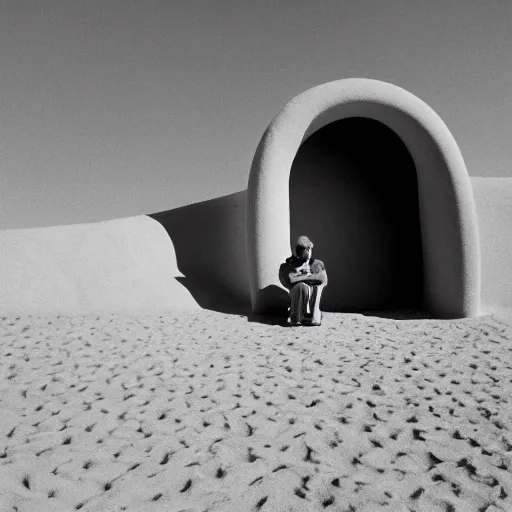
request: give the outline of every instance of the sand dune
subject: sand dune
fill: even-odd
[[[1,318],[0,511],[8,511],[225,511],[511,511],[512,507],[512,326],[494,316],[450,321],[424,320],[401,321],[357,315],[325,314],[321,328],[292,328],[248,322],[246,317],[203,311],[192,311],[153,315],[23,316]]]

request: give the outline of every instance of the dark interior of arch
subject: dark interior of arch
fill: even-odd
[[[293,161],[290,177],[290,244],[293,249],[298,236],[306,234],[314,243],[313,256],[325,262],[329,283],[322,296],[321,307],[324,311],[359,312],[374,311],[421,311],[423,290],[422,244],[419,217],[417,179],[414,162],[406,146],[395,132],[382,123],[368,118],[354,117],[336,121],[325,126],[310,136],[300,147]]]

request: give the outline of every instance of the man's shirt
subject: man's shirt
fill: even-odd
[[[279,280],[289,291],[295,283],[291,283],[290,278],[290,274],[295,273],[302,268],[309,268],[312,275],[325,271],[325,264],[320,260],[313,258],[309,260],[295,256],[292,256],[286,259],[285,263],[281,264],[279,271]],[[322,284],[319,281],[318,284]]]

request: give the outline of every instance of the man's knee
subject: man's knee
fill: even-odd
[[[294,285],[291,290],[290,295],[297,296],[301,294],[309,294],[309,288],[307,284],[302,282],[299,282]]]

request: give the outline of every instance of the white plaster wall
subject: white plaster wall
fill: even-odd
[[[482,313],[496,312],[507,316],[512,317],[512,178],[475,178],[471,179],[475,199],[481,244],[482,284],[481,300],[482,304]]]

